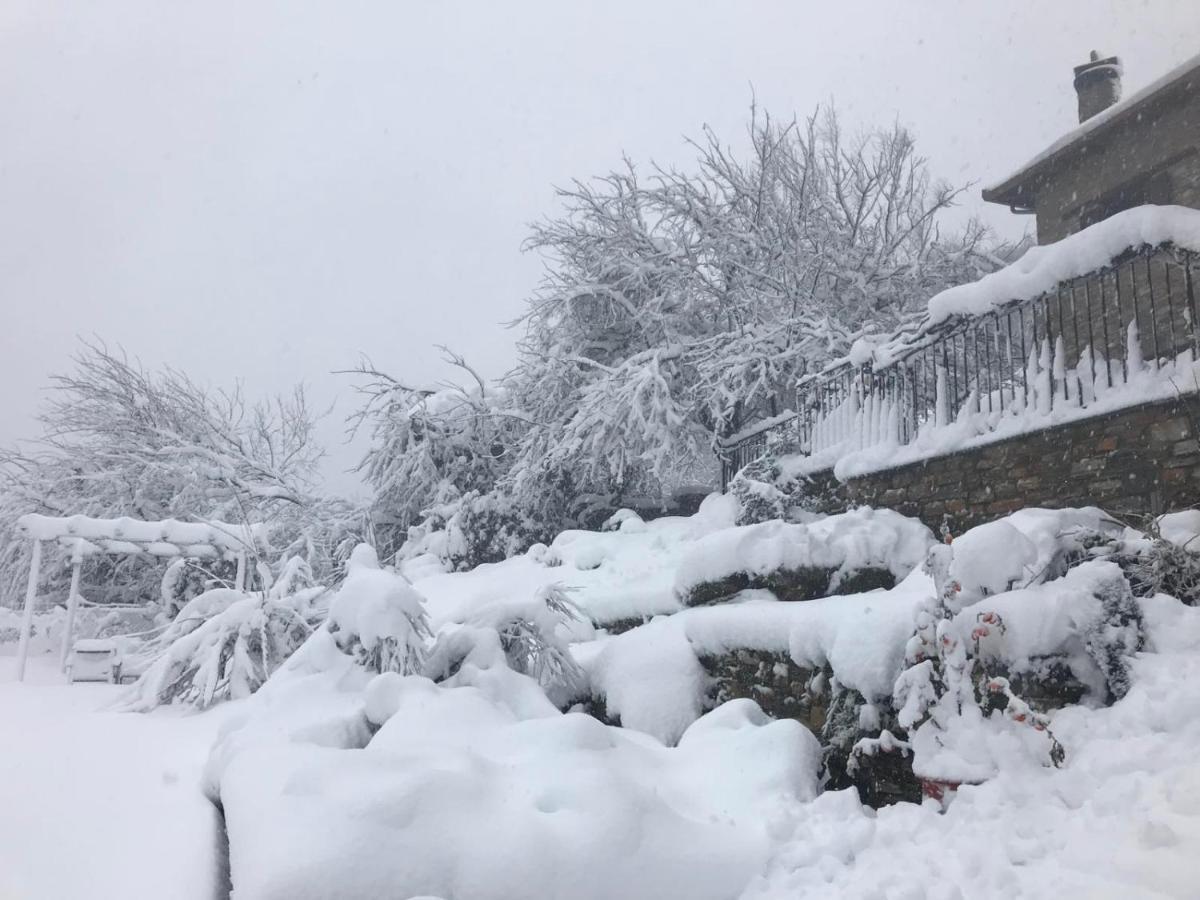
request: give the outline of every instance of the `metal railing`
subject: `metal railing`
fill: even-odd
[[[858,364],[847,361],[800,380],[795,423],[773,423],[767,431],[746,433],[720,447],[723,487],[743,465],[765,453],[768,432],[791,426],[801,453],[835,457],[873,446],[910,444],[929,431],[969,418],[973,430],[997,429],[1007,416],[1047,416],[1064,406],[1084,409],[1149,372],[1200,356],[1196,282],[1200,255],[1165,243],[1127,251],[1102,269],[1065,281],[1035,298],[1011,301],[978,316],[958,316],[895,338],[882,348],[874,363]]]
[[[797,414],[788,410],[779,416],[759,422],[718,443],[718,457],[721,468],[721,490],[725,491],[736,474],[747,465],[761,458],[772,444],[795,441],[798,436],[796,432]]]

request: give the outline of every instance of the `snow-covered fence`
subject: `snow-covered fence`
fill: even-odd
[[[797,417],[795,411],[787,410],[779,415],[757,422],[745,429],[720,441],[718,448],[718,455],[721,465],[721,480],[722,490],[726,489],[737,472],[750,463],[762,457],[773,442],[796,438],[795,432]]]
[[[1196,282],[1200,254],[1168,242],[1126,250],[1104,266],[1062,281],[1032,297],[987,303],[981,313],[959,312],[851,355],[849,359],[801,381],[798,392],[798,438],[801,451],[813,457],[814,468],[844,460],[850,454],[875,449],[844,474],[857,474],[917,456],[894,451],[911,444],[918,457],[946,452],[972,438],[991,432],[1016,433],[1076,418],[1079,410],[1103,411],[1147,399],[1147,387],[1167,383],[1176,391],[1194,389],[1191,365],[1200,355],[1200,334],[1196,327]]]

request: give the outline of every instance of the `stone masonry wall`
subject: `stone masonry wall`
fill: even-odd
[[[818,495],[824,494],[823,508],[828,511],[863,504],[886,507],[919,519],[936,531],[946,516],[955,534],[1023,507],[1098,506],[1117,516],[1140,516],[1200,505],[1200,399],[1189,397],[1145,404],[1074,423],[1057,426],[988,445],[839,482],[827,471],[816,475]]]

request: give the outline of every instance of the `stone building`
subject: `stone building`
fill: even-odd
[[[1089,61],[1073,69],[1080,124],[1004,181],[982,191],[984,200],[1009,206],[1014,212],[1036,214],[1038,243],[1052,243],[1121,211],[1144,204],[1171,204],[1200,208],[1200,56],[1195,57],[1128,98],[1121,100],[1121,64],[1118,57],[1102,58],[1094,51]]]

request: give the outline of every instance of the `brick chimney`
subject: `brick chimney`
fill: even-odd
[[[1121,97],[1121,83],[1122,69],[1119,57],[1114,56],[1101,59],[1099,53],[1093,50],[1087,63],[1074,67],[1074,85],[1078,99],[1078,115],[1080,124],[1119,101]]]

